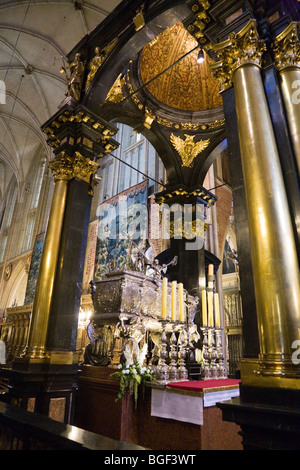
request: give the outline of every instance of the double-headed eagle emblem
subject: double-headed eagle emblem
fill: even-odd
[[[180,138],[179,136],[176,136],[172,133],[170,137],[170,140],[174,148],[176,149],[182,160],[182,165],[186,167],[191,167],[193,162],[197,155],[201,153],[205,148],[207,148],[210,142],[210,139],[205,140],[201,140],[197,142],[194,142],[194,136],[190,135],[184,134],[185,140]]]

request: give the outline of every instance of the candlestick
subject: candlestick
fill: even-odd
[[[211,377],[211,373],[209,365],[210,355],[208,350],[209,346],[208,335],[208,330],[207,326],[202,328],[203,334],[203,354],[202,352],[203,358],[203,362],[201,367],[204,380],[209,380]]]
[[[181,380],[187,380],[188,378],[188,371],[185,364],[187,353],[188,348],[187,333],[184,328],[184,326],[182,323],[181,326],[178,340],[179,348],[179,352],[178,356],[179,356],[178,378]]]
[[[165,276],[163,279],[162,286],[162,308],[161,315],[162,319],[166,319],[167,317],[167,296],[168,284],[168,280]]]
[[[222,341],[222,336],[221,329],[216,329],[216,346],[217,350],[218,366],[218,378],[222,379],[227,378],[225,365],[224,362],[224,355]]]
[[[184,284],[180,283],[178,285],[178,289],[179,307],[179,321],[181,322],[185,321],[185,311],[184,298],[183,285]]]
[[[177,309],[177,281],[172,281],[171,286],[171,321],[176,321]]]
[[[156,376],[157,380],[161,383],[167,383],[169,379],[169,369],[167,364],[166,363],[166,359],[168,358],[167,345],[167,337],[165,332],[165,328],[166,322],[162,320],[162,331],[161,340],[160,351],[160,355],[156,371]]]
[[[219,295],[218,293],[214,293],[214,298],[215,316],[215,324],[216,328],[220,328],[220,312],[219,299]]]
[[[203,327],[206,327],[207,325],[207,294],[205,289],[203,289],[202,292],[202,319]]]
[[[214,321],[213,304],[213,292],[207,292],[208,306],[208,325],[209,327],[213,327],[214,325]]]
[[[211,371],[211,376],[213,379],[217,379],[218,377],[218,370],[216,360],[217,362],[218,355],[217,357],[217,352],[215,338],[215,329],[213,328],[210,330],[211,334],[211,354],[210,352],[211,360],[211,365],[210,363]]]
[[[170,340],[170,351],[169,358],[170,356],[169,373],[169,378],[172,380],[176,381],[178,378],[177,360],[178,356],[177,351],[177,340],[175,332],[176,325],[174,322],[173,327],[172,334]]]

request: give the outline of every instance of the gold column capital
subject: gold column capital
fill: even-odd
[[[233,74],[239,67],[247,65],[254,65],[260,67],[262,55],[266,49],[266,46],[264,40],[260,39],[258,34],[256,20],[253,19],[249,21],[245,27],[237,33],[231,33],[227,40],[213,46],[213,49],[220,60],[215,64],[211,66],[211,70],[215,78],[219,83],[220,91],[223,91],[231,87],[233,83]]]
[[[97,171],[99,164],[85,157],[77,151],[72,158],[65,153],[67,152],[62,152],[50,162],[49,161],[49,166],[54,176],[55,181],[59,180],[63,180],[67,181],[75,177],[81,180],[89,183],[91,175]]]
[[[274,58],[275,64],[279,71],[289,68],[300,68],[300,45],[299,34],[300,22],[291,22],[287,28],[280,34],[276,38],[273,44],[273,48]]]
[[[57,156],[56,156],[53,160],[49,162],[49,167],[51,170],[53,174],[54,178],[55,181],[60,180],[70,180],[73,176],[73,163],[72,158],[65,153],[66,152],[62,152]]]
[[[78,152],[75,152],[74,163],[73,168],[74,166],[74,177],[75,177],[88,183],[90,182],[90,178],[92,174],[96,173],[97,169],[98,169],[99,165],[98,163],[93,161],[88,158],[86,158]]]

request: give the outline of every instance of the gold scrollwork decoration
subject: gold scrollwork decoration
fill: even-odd
[[[49,162],[49,167],[51,170],[53,174],[55,182],[57,180],[68,180],[72,178],[73,176],[73,161],[71,157],[66,154],[66,152],[62,152],[57,156],[53,159],[53,160]]]
[[[117,78],[107,95],[105,102],[109,101],[110,102],[114,103],[118,103],[124,100],[125,98],[124,93],[123,95],[122,89],[125,83],[125,77],[121,73]]]
[[[194,136],[192,135],[184,134],[185,140],[178,136],[176,136],[172,133],[170,137],[170,140],[173,146],[176,150],[180,156],[182,161],[182,165],[186,167],[191,167],[195,158],[203,151],[207,148],[210,142],[210,139],[205,140],[201,140],[197,142],[194,142]]]
[[[281,34],[277,36],[274,42],[273,47],[274,58],[276,67],[280,70],[282,70],[288,67],[295,67],[300,68],[300,47],[299,34],[300,22],[292,22]]]
[[[88,183],[90,182],[91,175],[95,173],[100,165],[98,163],[93,161],[88,158],[86,158],[79,153],[80,152],[75,152],[74,165],[74,177],[78,178],[79,179]]]
[[[259,38],[257,29],[256,20],[250,20],[246,26],[240,32],[230,34],[228,39],[222,43],[216,44],[213,48],[220,60],[215,64],[210,67],[215,79],[219,82],[220,92],[232,86],[232,77],[235,70],[243,65],[250,64],[260,66],[262,55],[266,49],[265,41]]]
[[[83,156],[79,152],[75,152],[74,157],[71,157],[66,154],[66,152],[62,152],[49,163],[49,167],[52,171],[55,181],[60,180],[69,180],[75,177],[83,181],[90,182],[90,176],[98,170],[99,164]]]
[[[170,238],[176,238],[193,239],[194,237],[198,237],[204,239],[205,235],[205,229],[203,221],[197,219],[190,222],[184,221],[184,224],[181,219],[178,221],[170,221],[170,226],[169,230]]]

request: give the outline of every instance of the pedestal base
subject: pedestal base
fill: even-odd
[[[0,375],[8,380],[9,386],[9,392],[6,399],[7,402],[21,407],[29,411],[36,412],[61,422],[72,424],[73,420],[73,403],[77,387],[78,369],[77,365],[61,365],[45,363],[29,363],[21,360],[18,362],[14,363],[11,369],[6,368],[0,370]]]
[[[244,450],[300,450],[300,390],[286,389],[275,389],[259,387],[251,387],[241,385],[241,396],[218,405],[222,412],[223,420],[228,422],[235,423],[241,427],[242,442]]]

